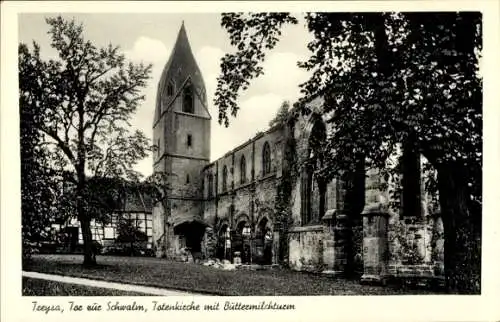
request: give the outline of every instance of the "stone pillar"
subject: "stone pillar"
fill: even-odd
[[[334,262],[334,269],[335,275],[344,275],[346,271],[347,261],[346,243],[350,242],[346,239],[349,238],[349,228],[347,224],[347,215],[339,211],[336,216],[334,230],[334,253],[335,257]]]
[[[323,249],[322,260],[324,267],[323,274],[335,274],[334,267],[335,256],[335,252],[334,245],[335,247],[334,232],[334,226],[336,210],[332,209],[327,211],[322,219],[323,223],[323,232],[324,236],[323,241]]]
[[[273,232],[272,251],[272,265],[278,265],[279,263],[279,256],[280,248],[279,250],[280,242],[280,234],[279,230],[274,230]]]
[[[363,214],[363,228],[364,232],[363,247],[364,273],[361,278],[361,282],[369,282],[384,283],[388,275],[387,269],[388,259],[388,241],[387,236],[388,214],[380,212],[367,212]]]
[[[333,251],[333,269],[332,274],[337,276],[345,274],[347,263],[347,258],[346,245],[348,241],[347,239],[349,235],[347,221],[347,217],[344,211],[345,207],[346,190],[345,183],[341,178],[337,178],[334,180],[335,198],[335,206],[336,208],[332,214]]]
[[[177,237],[178,236],[174,235],[174,231],[172,225],[168,224],[167,224],[164,238],[165,244],[165,255],[167,259],[175,259],[176,255],[176,251],[177,247],[176,243],[178,242]]]
[[[442,218],[440,213],[432,215],[434,216],[433,235],[433,243],[432,258],[434,262],[434,272],[435,276],[444,276],[444,230]]]
[[[387,192],[381,186],[381,179],[377,170],[369,170],[366,184],[365,207],[362,212],[363,220],[363,251],[364,271],[360,282],[372,282],[385,284],[388,274],[388,222],[389,216]]]

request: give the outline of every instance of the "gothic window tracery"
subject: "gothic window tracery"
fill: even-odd
[[[319,176],[314,174],[316,170],[322,167],[322,147],[326,138],[326,129],[324,124],[321,119],[317,119],[312,128],[308,142],[307,159],[301,171],[301,220],[303,225],[305,225],[319,222],[325,212],[326,202],[326,181]]]

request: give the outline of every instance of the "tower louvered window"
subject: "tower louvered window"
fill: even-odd
[[[173,96],[174,94],[174,87],[172,83],[170,82],[167,87],[167,95],[169,96]]]
[[[183,112],[193,114],[194,112],[194,103],[192,87],[190,86],[189,86],[184,89],[183,100]]]

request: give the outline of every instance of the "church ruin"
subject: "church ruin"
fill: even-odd
[[[306,161],[314,159],[316,149],[326,140],[330,125],[324,122],[318,100],[310,102],[311,113],[306,116],[298,115],[259,134],[233,149],[217,160],[210,162],[210,134],[211,122],[203,78],[190,47],[185,27],[182,25],[170,57],[165,66],[158,87],[153,128],[154,143],[158,148],[154,156],[154,171],[167,173],[169,186],[165,210],[160,203],[153,210],[153,243],[158,257],[176,258],[185,247],[202,258],[239,259],[245,264],[283,265],[295,270],[322,272],[335,275],[359,274],[364,281],[382,281],[389,277],[406,277],[443,278],[443,229],[438,206],[423,190],[424,180],[421,167],[423,161],[419,155],[405,155],[401,183],[385,182],[380,170],[365,170],[361,161],[357,172],[349,176],[327,181],[315,176],[314,166],[322,160]],[[389,191],[396,183],[403,186],[402,207],[397,211],[390,207],[391,199]]]

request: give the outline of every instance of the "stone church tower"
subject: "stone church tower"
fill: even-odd
[[[153,127],[153,144],[158,147],[155,152],[153,166],[155,173],[163,172],[168,179],[169,189],[167,196],[166,209],[159,205],[155,208],[153,216],[153,237],[158,256],[175,257],[183,247],[188,247],[194,252],[198,251],[205,228],[202,218],[203,181],[202,170],[210,161],[210,133],[211,117],[208,110],[205,86],[204,81],[190,46],[183,22],[174,47],[162,73],[158,86]]]

